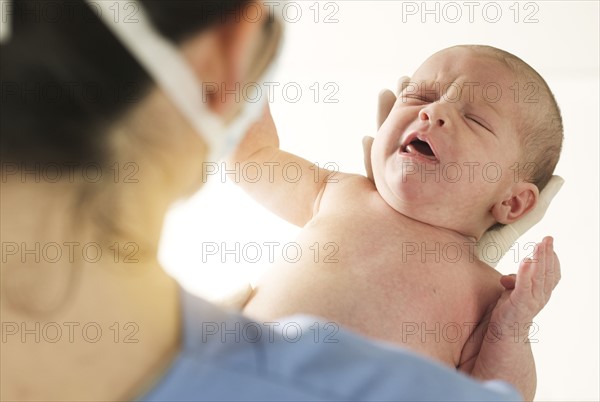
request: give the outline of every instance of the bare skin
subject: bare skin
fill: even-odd
[[[537,246],[536,255],[544,257],[530,269],[522,267],[516,280],[504,277],[472,255],[474,244],[493,223],[512,223],[531,210],[537,201],[538,191],[534,184],[514,180],[507,173],[494,182],[483,178],[481,167],[492,161],[505,173],[520,159],[517,120],[522,110],[507,97],[493,103],[481,95],[455,97],[453,84],[464,87],[469,83],[496,84],[507,91],[515,78],[506,67],[469,49],[451,48],[434,55],[419,68],[411,80],[422,83],[425,90],[405,91],[396,103],[374,141],[372,155],[374,183],[365,177],[323,170],[296,156],[280,150],[275,126],[267,110],[263,122],[254,128],[230,162],[259,164],[268,167],[257,182],[239,183],[251,195],[281,217],[303,228],[297,240],[302,253],[296,262],[278,261],[259,284],[254,296],[245,307],[245,312],[256,319],[265,321],[296,313],[314,314],[372,337],[401,344],[481,379],[504,379],[514,384],[528,401],[535,395],[535,368],[529,344],[525,342],[510,342],[506,335],[514,322],[530,322],[545,304],[559,277],[559,265],[549,239]],[[451,163],[474,167],[474,175],[465,174],[458,180],[428,180],[417,173],[434,170]],[[284,166],[290,163],[300,166],[302,173],[299,181],[285,180]],[[415,137],[428,143],[429,151],[416,151],[417,145],[408,146]],[[533,281],[546,291],[534,295],[531,291]],[[436,82],[448,91],[434,90]],[[504,329],[504,336],[496,331],[498,325]]]
[[[122,400],[135,398],[162,375],[176,355],[180,345],[179,291],[177,282],[163,270],[156,257],[164,215],[175,194],[189,193],[198,178],[187,177],[169,186],[163,182],[152,152],[147,152],[148,157],[114,157],[119,166],[134,160],[139,169],[134,177],[138,183],[114,182],[112,172],[104,171],[103,180],[96,183],[81,180],[81,174],[74,174],[74,182],[56,183],[21,179],[21,173],[9,176],[1,185],[1,232],[2,242],[19,244],[19,251],[13,255],[5,254],[2,266],[2,288],[0,308],[4,330],[14,323],[19,325],[17,333],[7,336],[2,345],[2,400]],[[200,172],[197,155],[205,152],[204,143],[180,119],[164,94],[155,90],[133,115],[132,119],[154,125],[156,131],[149,127],[129,125],[131,137],[143,132],[143,138],[160,138],[164,126],[180,128],[181,140],[162,145],[175,154],[179,152],[181,162]],[[105,227],[99,224],[99,205],[110,206],[105,219],[127,216],[125,233],[107,233]],[[86,186],[94,195],[82,210],[75,207],[80,190]],[[58,244],[62,254],[55,263],[51,247],[46,254],[42,250],[50,244]],[[176,115],[171,120],[139,119],[146,113],[158,115]],[[33,249],[39,243],[38,263],[34,254],[22,256],[21,249]],[[85,245],[93,245],[88,256],[82,251]],[[34,331],[24,337],[20,326]],[[152,185],[166,190],[157,194]],[[61,329],[61,336],[55,335],[56,325]],[[73,243],[71,256],[66,243]],[[101,258],[95,258],[97,248],[101,251]],[[96,335],[96,328],[100,328],[102,334]]]
[[[333,177],[338,183],[327,187],[322,197],[318,213],[305,226],[296,242],[301,245],[302,255],[300,261],[288,263],[281,261],[273,267],[261,282],[254,297],[245,308],[245,313],[262,320],[272,319],[300,312],[318,315],[372,337],[403,344],[454,367],[460,366],[462,348],[489,305],[498,299],[503,289],[499,281],[501,274],[472,256],[473,245],[454,233],[436,228],[397,213],[382,199],[372,182],[364,177],[338,174]]]
[[[111,127],[106,136],[106,146],[111,150],[108,164],[121,168],[119,179],[115,179],[115,170],[104,169],[100,181],[88,181],[76,168],[71,180],[69,170],[62,171],[62,181],[49,182],[29,174],[23,179],[20,171],[4,175],[0,187],[1,220],[0,233],[3,244],[16,244],[19,248],[16,254],[3,253],[1,272],[0,312],[3,337],[0,356],[0,400],[90,401],[133,400],[146,392],[163,376],[180,349],[181,333],[179,284],[160,267],[157,256],[164,217],[172,202],[192,194],[202,186],[205,157],[209,150],[204,141],[163,92],[155,88]],[[179,48],[201,81],[227,83],[227,87],[244,81],[247,68],[252,66],[253,51],[262,41],[262,24],[243,20],[238,23],[208,28],[188,38]],[[208,95],[208,101],[214,111],[225,117],[235,115],[240,105],[216,92]],[[53,262],[55,253],[21,256],[21,248],[41,250],[51,243],[58,245],[63,256]],[[101,258],[83,258],[82,247],[92,244],[101,250]],[[123,178],[133,172],[132,167],[137,169],[129,182]],[[79,206],[82,192],[90,196]],[[66,243],[72,243],[74,252],[71,257]],[[114,222],[119,230],[114,231],[108,222]],[[21,328],[32,331],[24,336]],[[63,332],[59,337],[56,333],[57,327]]]

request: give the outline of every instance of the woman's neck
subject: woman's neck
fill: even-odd
[[[30,399],[90,399],[101,400],[134,398],[142,386],[142,379],[159,375],[169,363],[178,349],[180,334],[179,288],[175,281],[162,270],[157,261],[158,242],[167,203],[158,196],[149,199],[127,198],[127,188],[120,188],[116,199],[111,196],[110,185],[99,189],[75,187],[74,183],[39,183],[32,180],[4,180],[1,184],[2,290],[0,307],[4,322],[18,323],[19,333],[7,338],[9,353],[2,354],[2,363],[12,367],[26,364],[34,382],[25,392]],[[24,391],[17,376],[3,380],[2,399],[17,398]],[[59,340],[55,340],[57,327],[61,330]],[[60,379],[69,378],[69,385],[62,384]],[[87,191],[95,196],[82,196]]]

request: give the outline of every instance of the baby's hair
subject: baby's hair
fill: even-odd
[[[519,93],[532,95],[530,99],[516,99],[527,106],[536,105],[538,107],[531,107],[521,108],[520,125],[518,129],[522,147],[521,162],[518,170],[520,179],[535,184],[541,192],[551,178],[559,159],[564,135],[561,113],[555,98],[547,83],[540,74],[522,59],[506,51],[491,46],[481,45],[462,45],[462,46],[493,57],[500,61],[512,70],[518,78]]]

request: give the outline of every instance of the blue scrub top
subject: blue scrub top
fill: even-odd
[[[373,400],[414,401],[522,401],[519,394],[510,384],[500,381],[479,382],[442,364],[395,345],[374,341],[341,328],[320,318],[303,315],[293,316],[274,322],[256,322],[237,313],[227,312],[181,289],[183,328],[183,343],[178,355],[162,378],[138,400],[147,401],[196,401],[200,400],[255,401]]]

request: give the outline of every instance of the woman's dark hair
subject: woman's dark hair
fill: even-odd
[[[122,116],[137,102],[141,101],[153,86],[151,78],[97,16],[98,9],[94,10],[82,0],[60,1],[41,1],[20,0],[13,1],[9,10],[3,10],[3,18],[11,20],[11,38],[1,46],[0,73],[1,80],[0,161],[23,164],[34,169],[44,163],[69,163],[75,166],[89,162],[104,163],[107,157],[104,134],[107,127]],[[152,23],[162,35],[177,45],[188,37],[238,14],[247,0],[226,0],[210,1],[140,0]],[[133,2],[114,2],[114,18],[135,21],[137,11]]]

